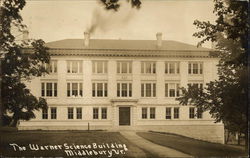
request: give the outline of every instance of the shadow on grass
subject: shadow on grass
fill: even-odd
[[[212,143],[195,139],[187,137],[174,134],[159,132],[161,133],[153,132],[138,132],[137,134],[142,137],[156,144],[157,144],[171,148],[193,156],[196,157],[240,157],[238,156],[244,157],[242,156],[247,157],[247,153],[246,151],[225,145],[217,143]]]

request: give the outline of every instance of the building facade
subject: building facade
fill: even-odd
[[[148,130],[174,133],[199,139],[215,142],[224,143],[224,125],[221,123],[215,123],[208,112],[201,112],[195,113],[198,109],[190,105],[186,106],[179,105],[179,102],[174,99],[182,94],[178,88],[193,84],[202,87],[210,81],[217,79],[217,66],[219,59],[213,55],[213,50],[194,46],[174,41],[162,41],[160,32],[157,35],[157,40],[105,40],[89,39],[89,34],[85,33],[85,39],[70,39],[52,42],[46,44],[51,55],[51,63],[46,67],[50,70],[50,74],[34,79],[27,84],[33,94],[38,97],[45,97],[48,103],[48,109],[35,112],[36,118],[29,121],[21,121],[18,128],[21,130],[40,129],[49,130],[84,130],[88,129],[93,130]]]

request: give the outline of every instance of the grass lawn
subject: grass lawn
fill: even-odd
[[[65,151],[71,144],[75,151],[80,151],[85,150],[85,154],[87,153],[86,150],[90,151],[93,149],[97,151],[102,151],[106,151],[107,156],[102,152],[102,155],[97,156],[92,153],[94,155],[79,155],[82,157],[108,157],[108,150],[111,151],[112,149],[119,149],[124,151],[116,155],[114,150],[112,152],[112,157],[135,157],[135,153],[139,153],[144,152],[146,155],[146,157],[153,157],[150,153],[144,151],[131,143],[121,135],[117,132],[93,131],[88,132],[86,131],[8,131],[0,131],[0,156],[6,157],[4,156],[12,157],[16,156],[21,157],[37,157],[41,156],[46,157],[66,157],[67,155]],[[15,143],[20,146],[23,146],[27,149],[24,151],[18,151],[20,150],[14,151],[14,147],[10,146],[11,143]],[[92,147],[88,149],[84,148],[75,150],[73,144],[78,145],[89,145]],[[35,151],[30,148],[29,144],[37,144],[40,148],[39,150]],[[123,147],[117,147],[116,144],[126,144],[127,150],[126,152]],[[95,149],[92,143],[103,145],[98,148],[99,149]],[[112,142],[116,148],[112,148],[111,146]],[[51,146],[44,147],[47,145],[53,145]],[[67,146],[63,145],[67,142]],[[109,149],[108,147],[106,144],[109,144]],[[75,155],[70,157],[77,157]],[[61,146],[62,149],[60,149],[60,144]]]
[[[175,149],[190,155],[197,157],[226,157],[230,157],[245,156],[248,154],[243,149],[239,149],[225,145],[222,144],[212,143],[207,142],[193,139],[187,137],[170,134],[162,134],[151,132],[138,132],[137,134],[142,137],[156,144],[157,144],[171,148]]]

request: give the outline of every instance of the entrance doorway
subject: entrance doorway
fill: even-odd
[[[119,107],[119,125],[122,126],[129,126],[130,124],[130,107]]]

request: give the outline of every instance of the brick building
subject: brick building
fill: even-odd
[[[36,112],[36,118],[29,121],[21,121],[19,125],[19,129],[37,129],[60,130],[83,130],[87,129],[89,124],[90,129],[117,130],[148,130],[161,131],[179,134],[199,139],[223,143],[224,141],[224,125],[221,123],[215,123],[208,112],[199,113],[196,115],[196,108],[192,106],[182,106],[174,99],[180,95],[179,87],[187,87],[188,84],[195,84],[203,87],[208,82],[217,78],[217,64],[219,59],[213,56],[213,50],[195,46],[175,41],[168,41],[162,40],[162,33],[156,33],[157,40],[120,40],[90,39],[89,33],[85,33],[84,39],[68,39],[47,43],[51,57],[51,62],[48,66],[51,74],[38,78],[34,78],[31,82],[27,84],[33,94],[37,96],[47,98],[49,109]]]

